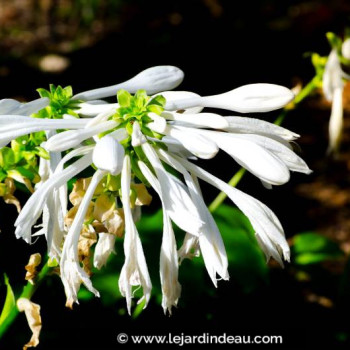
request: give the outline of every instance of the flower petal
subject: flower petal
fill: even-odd
[[[288,167],[278,157],[263,146],[260,145],[248,137],[255,137],[255,135],[247,135],[247,138],[243,138],[239,135],[204,130],[192,129],[193,133],[199,133],[210,140],[214,142],[223,150],[236,160],[237,163],[262,180],[273,185],[280,185],[289,181],[290,175]],[[186,128],[187,131],[190,128]]]
[[[148,116],[154,121],[149,123],[146,125],[152,130],[163,135],[166,128],[166,120],[162,117],[156,114],[151,112],[152,113],[148,113]]]
[[[180,113],[170,112],[164,112],[160,115],[164,118],[168,120],[174,121],[174,125],[194,126],[196,127],[203,128],[224,129],[229,127],[228,121],[223,117],[217,114],[211,113],[184,114]]]
[[[167,172],[165,170],[153,149],[148,143],[142,144],[142,147],[146,156],[155,170],[160,186],[160,191],[164,205],[171,219],[182,229],[194,235],[199,235],[203,223],[199,215],[198,211],[188,193],[184,185],[178,180]],[[143,166],[143,162],[139,162],[140,168],[146,178],[156,190],[156,185],[152,179],[154,176],[150,171],[147,166]]]
[[[87,289],[99,297],[98,291],[94,288],[88,275],[80,265],[78,254],[78,244],[80,235],[87,211],[96,188],[106,173],[103,171],[97,170],[93,176],[85,194],[80,204],[72,224],[69,230],[64,242],[60,264],[61,278],[64,286],[67,299],[66,306],[72,307],[73,303],[77,301],[77,295],[81,283],[84,283]]]
[[[180,101],[186,99],[193,98],[197,98],[201,96],[197,94],[192,92],[184,91],[164,91],[160,93],[159,93],[153,96],[160,95],[162,95],[166,100],[166,104],[165,109],[169,111],[175,111],[180,109],[178,108],[177,107],[177,101]],[[181,112],[185,114],[190,113],[188,114],[193,114],[200,113],[203,109],[203,107],[194,107],[183,110],[182,108]]]
[[[58,188],[66,183],[70,179],[89,166],[92,161],[92,155],[89,153],[63,170],[57,172],[36,191],[31,196],[26,203],[18,217],[15,223],[16,229],[15,233],[17,238],[22,237],[26,242],[31,243],[31,228],[40,216],[46,201],[48,195],[54,188]]]
[[[200,158],[206,159],[210,159],[214,157],[217,153],[219,149],[218,145],[213,141],[195,132],[190,132],[195,129],[191,129],[186,127],[180,127],[176,126],[168,125],[165,131],[165,134],[168,135],[177,140],[189,151],[196,156]]]
[[[119,283],[119,288],[122,295],[126,297],[128,311],[130,315],[131,313],[132,286],[138,285],[142,286],[144,297],[138,302],[141,302],[144,298],[146,307],[150,299],[152,286],[140,238],[133,220],[132,213],[130,207],[130,186],[131,174],[130,159],[128,155],[124,157],[124,161],[121,179],[122,202],[124,211],[125,225],[124,247],[125,261],[120,274]]]
[[[284,128],[275,124],[267,122],[262,120],[246,117],[231,116],[233,117],[225,117],[225,118],[229,125],[225,130],[232,133],[242,133],[246,134],[250,133],[262,135],[266,136],[270,136],[274,135],[286,140],[289,141],[299,138],[299,135]]]
[[[98,234],[99,238],[98,241],[95,247],[94,256],[94,261],[93,263],[95,268],[100,269],[105,265],[106,265],[108,259],[111,254],[111,253],[115,253],[115,252],[114,248],[116,239],[116,235],[102,232]]]

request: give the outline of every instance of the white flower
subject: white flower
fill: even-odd
[[[141,72],[134,77],[127,81],[116,85],[88,91],[77,94],[72,98],[88,101],[112,96],[116,94],[118,90],[123,89],[129,91],[130,93],[134,93],[138,90],[142,89],[146,90],[148,94],[154,94],[154,93],[175,88],[181,83],[184,77],[183,71],[176,67],[172,66],[156,66],[147,69]]]
[[[336,49],[333,49],[329,56],[326,64],[322,83],[324,95],[328,101],[332,101],[332,108],[329,126],[329,142],[328,153],[337,152],[339,148],[341,140],[343,125],[343,108],[342,97],[344,85],[343,78],[349,78],[342,70],[340,61]]]
[[[293,93],[287,88],[269,84],[250,84],[223,94],[204,97],[188,92],[163,92],[167,103],[161,93],[149,98],[144,91],[137,91],[134,97],[124,91],[118,91],[118,104],[108,104],[100,102],[84,103],[79,114],[94,115],[95,118],[29,121],[27,117],[16,116],[10,125],[0,124],[6,134],[4,140],[25,132],[25,128],[34,131],[68,129],[49,138],[44,147],[52,153],[72,149],[57,165],[55,170],[30,198],[16,222],[16,235],[30,242],[32,226],[39,217],[48,197],[48,206],[57,199],[57,190],[71,178],[93,163],[97,168],[64,241],[60,262],[61,272],[69,307],[77,300],[77,293],[81,283],[97,295],[88,276],[80,265],[78,257],[78,242],[84,219],[96,189],[103,177],[112,178],[121,172],[121,186],[113,191],[116,201],[121,197],[124,213],[125,232],[124,241],[125,261],[120,273],[119,286],[122,295],[126,297],[127,307],[129,314],[135,286],[141,286],[146,307],[151,295],[152,286],[139,234],[135,225],[139,212],[134,206],[132,177],[150,185],[159,195],[163,209],[163,234],[160,256],[160,274],[163,296],[162,304],[164,311],[171,313],[172,307],[176,306],[181,293],[181,287],[178,279],[179,261],[187,257],[197,256],[200,249],[208,273],[216,287],[218,279],[228,280],[228,261],[223,240],[213,218],[203,200],[198,179],[202,179],[225,192],[249,219],[256,232],[258,242],[268,258],[273,257],[282,265],[282,259],[289,260],[289,250],[281,224],[271,210],[255,199],[230,186],[189,161],[197,158],[208,159],[214,157],[221,149],[267,185],[280,185],[289,181],[290,171],[311,173],[306,163],[294,153],[290,144],[298,135],[281,127],[263,121],[235,116],[225,117],[212,113],[200,113],[203,107],[223,108],[243,112],[264,112],[283,107],[293,99]],[[173,87],[182,79],[180,71],[173,68],[159,67],[142,73],[126,83],[85,93],[75,98],[96,99],[114,94],[122,86],[127,86],[131,91],[142,86],[152,93]],[[101,235],[95,250],[94,265],[99,268],[104,265],[113,248],[115,238],[107,234]],[[177,251],[172,222],[187,233],[183,246]],[[183,178],[177,178],[168,171],[164,163],[176,170]],[[64,169],[62,164],[76,156],[83,156]],[[58,208],[50,206],[50,213]],[[62,242],[62,236],[58,232],[57,236]],[[170,74],[175,69],[175,77]],[[88,141],[91,145],[83,146]]]
[[[131,172],[129,156],[125,156],[124,161],[121,181],[122,201],[124,210],[125,222],[124,252],[125,256],[125,262],[121,271],[119,282],[119,287],[122,295],[126,297],[128,313],[131,314],[131,300],[133,296],[132,286],[141,286],[143,290],[143,298],[138,301],[141,302],[144,298],[146,307],[150,298],[152,286],[140,238],[134,223],[130,207],[130,184]]]
[[[99,297],[98,291],[93,287],[89,277],[80,265],[78,255],[78,243],[82,227],[89,204],[96,188],[106,172],[98,169],[93,176],[89,186],[79,206],[78,211],[69,230],[64,242],[60,264],[61,277],[65,290],[67,298],[67,306],[72,307],[73,303],[77,301],[77,294],[81,283],[84,283],[87,289]]]
[[[291,90],[281,86],[272,84],[252,84],[243,86],[222,94],[213,96],[186,98],[179,100],[175,100],[167,102],[166,109],[171,110],[179,110],[196,107],[208,107],[225,109],[243,113],[256,112],[266,112],[281,108],[293,100],[294,96]]]
[[[171,315],[173,305],[177,307],[178,300],[181,294],[181,286],[178,280],[178,271],[179,267],[176,243],[171,221],[164,204],[161,186],[157,179],[146,165],[141,160],[139,164],[141,171],[161,198],[163,210],[163,235],[160,256],[160,277],[161,281],[163,298],[162,299],[162,306],[165,314],[168,310]]]

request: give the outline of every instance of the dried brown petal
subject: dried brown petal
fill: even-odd
[[[32,332],[32,336],[29,342],[23,346],[23,350],[27,350],[30,347],[36,347],[39,343],[39,337],[42,326],[42,323],[40,313],[40,305],[33,303],[29,299],[25,298],[21,298],[17,300],[17,306],[19,311],[22,312],[24,311],[27,319],[28,324]]]
[[[132,184],[132,189],[136,191],[137,195],[136,202],[135,200],[135,205],[140,206],[144,205],[148,205],[151,203],[152,199],[152,197],[147,190],[146,186],[143,184]]]
[[[119,208],[115,209],[104,223],[105,227],[106,227],[108,232],[117,236],[120,237],[123,235],[124,229],[124,213],[123,209]]]
[[[111,214],[113,211],[115,207],[115,200],[114,196],[108,195],[107,193],[103,193],[96,199],[94,207],[93,216],[95,219],[103,223]]]
[[[91,181],[91,176],[90,178],[86,178],[78,179],[75,183],[73,187],[73,189],[69,196],[70,202],[75,206],[79,205]]]
[[[40,265],[41,261],[41,257],[40,253],[35,253],[30,256],[28,264],[25,267],[25,268],[27,272],[25,278],[25,280],[29,281],[32,284],[34,284],[34,279],[38,273],[37,269],[35,268]]]
[[[78,205],[71,208],[66,215],[66,216],[64,220],[67,227],[68,227],[69,229],[72,224],[79,207],[79,205]],[[93,202],[90,202],[85,218],[85,221],[90,221],[94,218],[92,216],[93,210]]]

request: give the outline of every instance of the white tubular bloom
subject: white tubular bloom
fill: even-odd
[[[163,150],[159,150],[162,159],[178,171],[183,174],[192,199],[198,209],[202,219],[206,223],[201,230],[198,241],[200,249],[202,253],[206,268],[215,286],[217,286],[217,273],[224,281],[229,279],[227,268],[228,270],[228,263],[227,256],[223,241],[218,228],[203,199],[197,179],[195,176],[190,176],[189,174],[183,165]]]
[[[84,128],[88,120],[78,119],[44,119],[32,118],[24,116],[14,115],[0,115],[0,147],[4,146],[14,139],[21,136],[35,132],[47,130],[53,130],[69,128],[72,129],[77,129]]]
[[[342,97],[344,85],[343,80],[345,73],[342,71],[340,62],[337,51],[333,48],[328,58],[323,76],[323,81],[322,83],[324,95],[328,101],[332,101],[332,108],[329,126],[329,140],[328,153],[338,152],[341,140],[343,125],[343,106]]]
[[[63,151],[77,146],[83,141],[93,136],[104,132],[114,128],[118,125],[115,121],[112,120],[103,122],[95,126],[78,130],[69,130],[56,135],[48,140],[45,146],[47,150],[52,151]]]
[[[106,265],[108,259],[111,253],[115,253],[114,247],[116,239],[116,236],[113,234],[101,232],[100,234],[99,232],[99,238],[95,248],[93,264],[97,269],[101,269],[104,265]]]
[[[334,92],[336,89],[343,88],[343,84],[342,77],[343,73],[341,69],[341,65],[338,56],[337,52],[334,48],[331,52],[328,58],[323,76],[323,80],[322,85],[324,94],[328,101],[332,101]]]
[[[185,160],[174,156],[186,169],[199,178],[218,188],[218,189],[226,194],[248,218],[256,232],[257,239],[267,258],[273,257],[277,261],[283,266],[282,257],[289,262],[290,256],[290,250],[287,242],[285,238],[283,228],[275,214],[266,206],[261,202],[231,186],[207,172],[201,168]]]
[[[266,112],[281,108],[290,102],[294,99],[294,95],[292,91],[282,86],[271,84],[250,84],[235,89],[223,94],[203,97],[186,98],[186,99],[168,102],[165,109],[172,110],[180,110],[198,106],[205,107],[220,108],[235,111],[242,113],[257,112]]]
[[[162,288],[162,306],[165,314],[167,311],[171,314],[173,306],[176,306],[181,294],[181,286],[178,280],[178,275],[179,265],[175,238],[170,218],[164,205],[163,196],[159,182],[146,165],[141,161],[139,161],[139,166],[143,174],[158,194],[161,200],[163,208],[163,235],[160,256],[160,276]]]
[[[140,302],[145,299],[145,308],[150,300],[152,286],[142,246],[140,238],[133,220],[132,213],[130,207],[130,185],[131,175],[130,160],[129,156],[125,156],[123,166],[121,181],[122,201],[124,210],[125,226],[124,248],[125,262],[120,273],[119,284],[120,293],[126,298],[128,311],[131,315],[131,300],[133,296],[132,286],[141,286],[143,289],[143,298],[138,301]]]
[[[29,116],[34,113],[48,106],[50,102],[48,98],[39,98],[39,99],[26,103],[21,103],[15,100],[11,99],[6,99],[0,100],[0,115],[16,115]]]
[[[127,90],[131,93],[134,93],[138,90],[142,89],[146,90],[148,94],[153,94],[159,92],[159,91],[170,90],[177,87],[183,81],[184,75],[183,71],[176,67],[172,66],[157,66],[146,69],[129,80],[122,83],[111,86],[79,93],[73,97],[74,99],[91,100],[103,98],[115,95],[119,89],[123,89]]]
[[[332,106],[331,115],[329,123],[329,140],[328,153],[337,152],[339,148],[341,140],[343,125],[343,100],[342,102],[343,88],[336,88],[333,93],[333,99]]]
[[[89,205],[95,190],[101,180],[106,173],[105,171],[97,170],[93,176],[88,188],[79,206],[78,210],[66,237],[63,247],[60,265],[61,277],[65,290],[67,301],[66,305],[72,308],[73,303],[77,301],[77,294],[82,282],[86,287],[86,288],[97,296],[99,296],[98,291],[93,287],[89,277],[80,265],[78,254],[78,243],[81,231]]]

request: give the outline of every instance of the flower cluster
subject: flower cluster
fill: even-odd
[[[39,174],[40,181],[16,220],[16,236],[30,243],[33,235],[45,235],[48,247],[48,255],[59,263],[61,277],[67,297],[67,305],[71,307],[77,300],[77,294],[82,282],[93,294],[98,295],[90,279],[92,258],[95,268],[102,268],[113,250],[116,237],[123,237],[125,261],[120,273],[119,288],[126,300],[129,314],[135,285],[142,287],[143,297],[146,306],[151,296],[152,285],[140,236],[134,223],[140,218],[142,205],[148,205],[152,198],[148,191],[152,188],[159,196],[163,211],[163,233],[160,255],[160,277],[163,296],[162,305],[166,313],[176,306],[182,290],[178,278],[179,264],[183,259],[192,257],[194,250],[202,254],[207,270],[214,284],[220,279],[228,280],[228,262],[224,244],[217,226],[203,199],[199,179],[224,192],[249,219],[256,233],[256,239],[268,258],[273,257],[283,266],[283,259],[288,261],[290,254],[282,226],[272,211],[261,202],[222,181],[196,164],[196,159],[212,159],[221,149],[243,167],[260,179],[265,186],[282,185],[290,179],[290,171],[310,173],[308,166],[293,150],[290,143],[300,136],[284,128],[261,120],[240,116],[223,116],[210,112],[201,112],[206,107],[246,113],[266,112],[281,108],[293,100],[294,94],[285,87],[269,84],[256,84],[246,85],[225,93],[204,97],[192,92],[182,91],[168,91],[180,85],[184,73],[176,67],[158,66],[146,70],[124,83],[73,95],[71,88],[51,87],[50,91],[40,89],[41,100],[19,106],[15,111],[0,110],[0,138],[2,146],[21,137],[31,138],[41,131],[45,137],[40,146],[49,156],[40,158]],[[69,196],[72,207],[68,210],[68,183],[86,169],[90,169],[88,177],[77,179]],[[182,247],[177,248],[172,222],[186,233]],[[33,226],[42,215],[41,229],[32,234]],[[117,103],[108,103],[101,99],[116,95]]]

